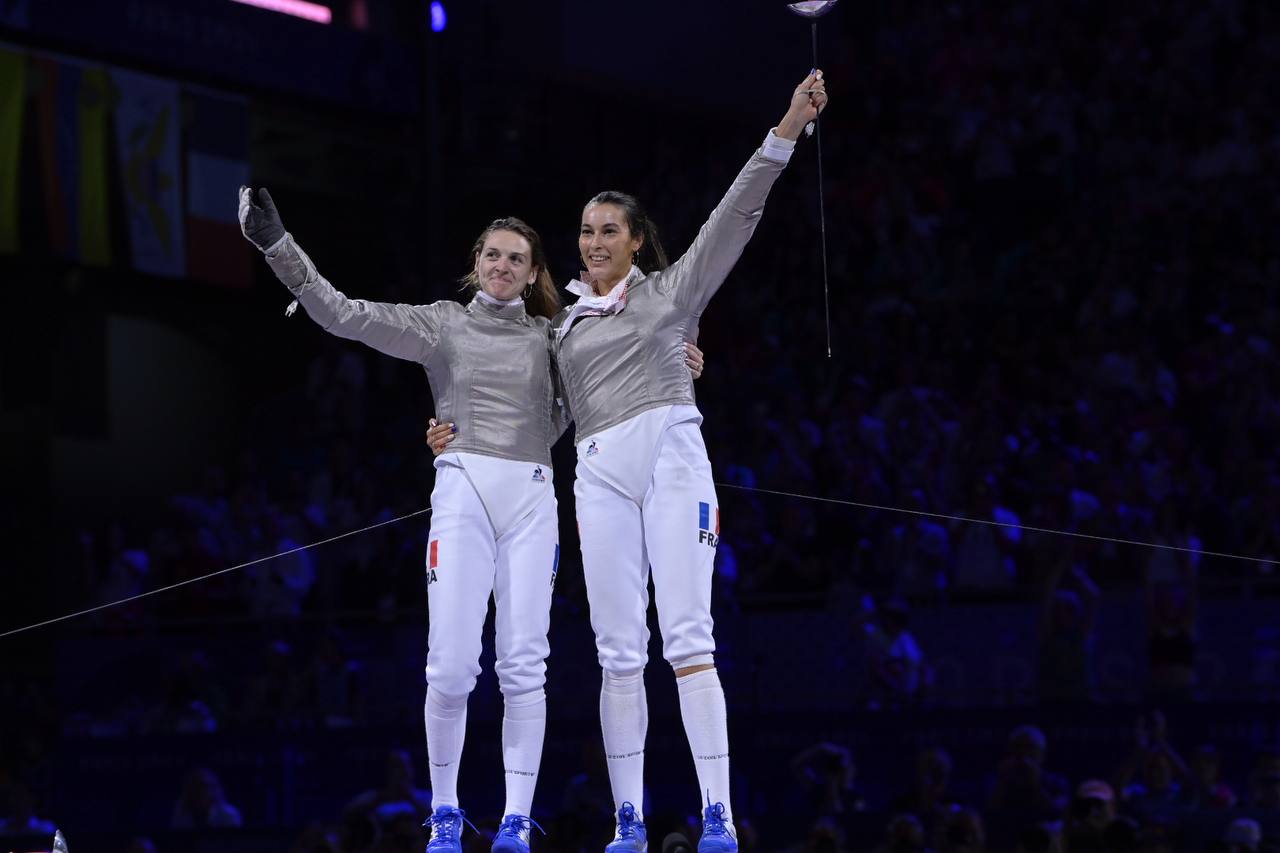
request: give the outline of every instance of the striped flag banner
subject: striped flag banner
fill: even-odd
[[[237,215],[237,189],[250,183],[249,154],[249,113],[247,99],[199,90],[188,90],[186,94],[189,120],[186,130],[186,210],[188,271],[192,278],[229,286],[248,287],[253,281],[253,257],[250,244],[241,237]]]
[[[41,178],[49,246],[58,254],[87,265],[105,266],[111,263],[111,244],[108,212],[108,117],[113,97],[106,69],[61,58],[42,55],[32,57],[29,72],[34,78],[36,123],[41,155]]]
[[[140,272],[169,277],[184,277],[186,273],[185,229],[180,151],[180,89],[177,83],[114,68],[110,76],[119,95],[114,115],[118,158],[126,205],[132,264]]]
[[[0,253],[15,253],[18,249],[19,169],[23,120],[26,95],[26,55],[0,48]]]

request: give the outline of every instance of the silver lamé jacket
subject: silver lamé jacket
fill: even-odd
[[[593,316],[578,314],[566,328],[573,306],[563,309],[552,322],[553,342],[560,378],[576,423],[575,440],[579,442],[650,409],[673,404],[694,404],[693,381],[684,359],[683,342],[693,340],[702,313],[739,258],[761,218],[768,193],[786,164],[757,151],[747,162],[686,253],[666,269],[645,275],[634,275],[627,285],[625,308],[617,313]]]
[[[361,342],[391,356],[420,363],[426,371],[439,420],[456,423],[459,432],[444,452],[466,452],[551,466],[550,448],[567,426],[567,415],[557,403],[549,351],[548,320],[527,315],[523,303],[497,306],[477,296],[466,306],[448,300],[425,305],[380,303],[346,297],[322,276],[306,254],[288,234],[279,248],[266,256],[269,265],[314,321],[331,334]]]

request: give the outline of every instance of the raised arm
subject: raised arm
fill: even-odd
[[[821,70],[813,70],[794,90],[788,109],[776,128],[770,131],[763,145],[753,154],[710,216],[685,254],[663,273],[659,289],[671,293],[676,302],[698,313],[703,310],[735,265],[760,220],[769,191],[790,158],[796,140],[807,123],[815,118],[828,102]]]
[[[447,303],[416,305],[373,302],[349,298],[332,286],[318,271],[314,263],[285,230],[269,193],[265,188],[259,189],[256,203],[251,189],[243,186],[240,191],[239,216],[243,235],[263,252],[269,266],[314,321],[327,331],[340,337],[358,341],[391,356],[417,362],[424,362],[437,344]]]

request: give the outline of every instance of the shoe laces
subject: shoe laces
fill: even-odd
[[[432,829],[431,841],[458,841],[461,829],[461,824],[464,823],[476,832],[476,827],[465,816],[465,812],[455,808],[442,807],[434,812],[426,821],[424,826],[428,826]]]
[[[531,828],[536,828],[545,836],[546,832],[538,823],[527,816],[516,814],[510,814],[505,816],[497,832],[497,836],[519,836],[523,833],[528,833]]]
[[[725,806],[721,803],[715,803],[707,807],[704,811],[704,820],[703,835],[715,837],[730,837],[725,816]]]
[[[634,805],[629,802],[623,802],[618,812],[617,839],[632,839],[638,837],[637,830],[642,825],[637,817]]]

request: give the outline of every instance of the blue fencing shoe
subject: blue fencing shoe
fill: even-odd
[[[466,820],[464,812],[452,806],[439,806],[423,825],[432,830],[426,850],[430,853],[462,853],[461,837],[463,823],[475,827]]]
[[[736,834],[731,822],[725,819],[725,806],[721,803],[716,803],[707,807],[704,812],[703,832],[697,847],[699,853],[735,853],[738,849]]]
[[[644,823],[640,820],[632,803],[624,802],[618,812],[617,817],[617,829],[614,839],[605,849],[605,853],[647,853],[647,833]]]
[[[535,822],[527,816],[515,814],[508,814],[504,818],[497,832],[490,853],[529,853],[530,848],[529,841],[531,829],[535,827],[545,835],[545,831]]]

